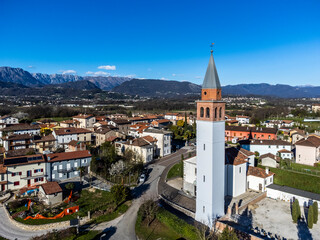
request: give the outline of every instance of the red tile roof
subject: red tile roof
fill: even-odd
[[[273,175],[275,174],[269,171],[269,174],[267,174],[265,169],[260,168],[256,167],[253,167],[249,166],[248,169],[247,173],[248,177],[250,175],[257,177],[264,178],[266,178]]]
[[[232,148],[228,148],[225,150],[226,158],[225,157],[226,164],[237,165],[243,164],[248,162],[247,161],[248,157],[242,153],[237,149],[233,147]]]
[[[66,128],[54,129],[54,131],[56,134],[57,135],[65,135],[76,134],[80,134],[91,133],[91,131],[86,129],[81,128],[77,128],[69,127],[70,128]]]
[[[87,158],[92,156],[89,151],[85,150],[84,151],[66,152],[60,153],[46,154],[48,162],[62,161],[76,159],[83,158]]]
[[[43,189],[46,195],[49,195],[57,193],[62,192],[62,188],[60,186],[57,182],[48,182],[41,185],[41,186]]]
[[[86,119],[93,117],[94,116],[90,114],[88,115],[84,114],[80,114],[76,116],[73,116],[73,118]]]
[[[316,148],[320,146],[320,138],[315,136],[311,136],[306,139],[303,139],[295,143],[295,145],[307,146],[312,147],[316,147]]]
[[[277,152],[284,153],[292,153],[292,152],[286,149],[282,149]]]
[[[281,158],[271,153],[266,153],[268,154],[264,154],[260,156],[260,159],[267,158],[268,157],[277,161],[278,162],[280,162]]]

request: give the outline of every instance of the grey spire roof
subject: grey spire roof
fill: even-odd
[[[218,75],[214,61],[212,51],[211,54],[209,62],[206,73],[202,87],[204,89],[215,89],[219,88],[220,89],[221,87]]]

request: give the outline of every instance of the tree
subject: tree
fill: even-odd
[[[318,206],[318,202],[316,201],[312,204],[313,210],[313,223],[316,224],[317,224],[319,211]]]
[[[65,187],[66,189],[70,190],[74,189],[75,186],[73,182],[70,182],[66,184]]]
[[[117,206],[128,199],[130,196],[130,190],[129,188],[122,185],[113,185],[111,189],[111,193],[113,197],[114,201],[115,202]]]
[[[292,205],[292,219],[294,223],[297,223],[298,219],[300,218],[301,214],[299,203],[297,199],[296,198]]]
[[[142,215],[143,219],[146,219],[148,227],[150,225],[155,218],[159,207],[158,206],[157,202],[153,201],[155,200],[149,199],[151,200],[147,200],[141,207]]]
[[[82,185],[82,178],[86,170],[87,169],[83,166],[79,167],[78,166],[78,170],[80,174],[80,181]]]
[[[236,234],[233,230],[229,229],[229,228],[227,225],[219,236],[218,239],[219,240],[238,240],[238,238]]]
[[[184,159],[184,155],[182,153],[181,155],[181,161],[185,160]]]
[[[311,206],[313,205],[309,206],[308,213],[308,217],[307,221],[308,225],[308,228],[311,229],[313,228],[314,218],[313,219],[314,214],[313,210],[313,206]]]

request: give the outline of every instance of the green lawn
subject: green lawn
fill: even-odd
[[[180,162],[174,165],[169,171],[167,175],[167,179],[169,179],[179,177],[183,177],[183,163],[181,160]]]
[[[40,121],[38,120],[50,119],[54,121],[61,122],[59,121],[69,120],[73,118],[71,117],[49,117],[51,118],[46,118],[34,119],[33,122]]]
[[[196,228],[163,208],[159,208],[157,212],[156,217],[148,227],[146,220],[144,220],[142,215],[141,208],[138,213],[135,229],[137,236],[142,240],[155,240],[159,239],[164,240],[178,239],[197,240],[199,239]]]
[[[303,190],[320,194],[320,178],[318,177],[305,174],[301,173],[293,172],[284,169],[270,168],[271,172],[275,173],[274,180],[275,184],[287,186]]]

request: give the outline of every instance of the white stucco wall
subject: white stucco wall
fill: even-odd
[[[266,178],[266,179],[250,175],[248,177],[247,175],[247,180],[248,188],[256,191],[260,191],[265,192],[266,190],[266,186],[267,186],[273,183],[273,175]],[[259,190],[259,184],[261,184],[262,188],[263,189]]]
[[[225,173],[225,121],[218,121],[214,122],[197,120],[197,185],[196,208],[196,220],[211,226],[213,219],[219,216],[224,216],[224,203],[225,189],[224,185]]]
[[[273,159],[269,157],[266,157],[261,160],[261,165],[264,166],[273,168],[277,168],[277,164],[278,165],[276,161],[276,160]]]
[[[271,153],[275,155],[277,155],[277,152],[282,149],[287,149],[285,150],[291,151],[291,145],[257,145],[252,144],[248,145],[243,145],[242,147],[252,152],[259,152],[260,155],[267,154],[267,153]]]
[[[299,145],[296,145],[296,163],[302,164],[309,165],[313,166],[316,161],[316,149],[315,147],[311,147]]]

